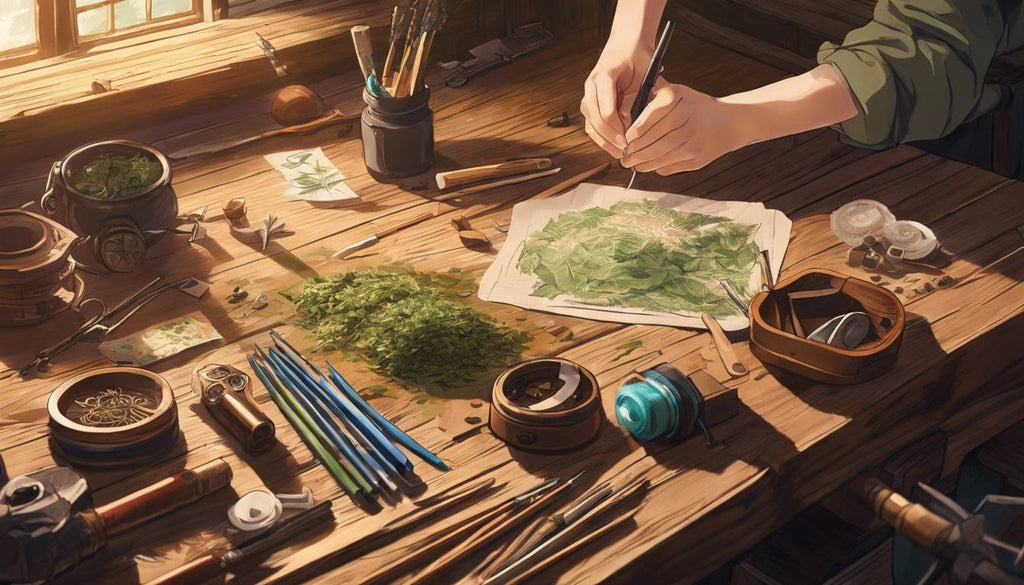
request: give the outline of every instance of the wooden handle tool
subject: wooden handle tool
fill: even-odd
[[[535,158],[467,168],[451,171],[437,173],[436,182],[439,189],[452,188],[489,179],[501,178],[526,172],[546,169],[551,166],[551,160],[547,158]]]
[[[731,377],[738,377],[747,374],[748,370],[738,359],[734,351],[730,342],[721,326],[713,316],[707,313],[702,313],[701,318],[712,338],[718,353],[724,364],[726,370]]]
[[[365,80],[373,74],[376,78],[376,73],[373,55],[373,50],[370,35],[370,27],[366,25],[355,25],[351,30],[353,41],[358,62]]]

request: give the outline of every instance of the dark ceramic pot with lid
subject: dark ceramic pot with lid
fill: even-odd
[[[129,272],[141,265],[148,247],[153,245],[175,222],[178,212],[177,199],[172,187],[172,169],[168,157],[154,147],[131,140],[109,140],[83,145],[53,164],[45,192],[40,201],[43,210],[78,234],[90,239],[96,259],[112,271]],[[158,175],[149,185],[128,196],[112,197],[87,193],[75,187],[75,178],[83,168],[107,154],[132,156],[141,155],[159,165]]]
[[[364,159],[367,170],[376,180],[401,178],[425,172],[433,165],[434,151],[433,116],[429,106],[430,88],[426,88],[407,97],[397,98],[375,96],[364,89],[363,96],[366,105],[361,116],[361,125]]]

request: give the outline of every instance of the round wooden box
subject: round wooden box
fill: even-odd
[[[105,467],[135,464],[155,458],[175,444],[179,434],[177,408],[170,385],[159,375],[139,368],[125,367],[109,367],[89,371],[69,378],[52,393],[47,404],[51,434],[56,451],[70,462],[88,466]]]
[[[507,443],[523,450],[548,452],[563,451],[579,448],[594,439],[599,431],[604,418],[597,379],[582,366],[559,358],[542,358],[524,362],[510,368],[499,376],[493,387],[489,421],[493,433]],[[578,372],[578,383],[571,395],[554,407],[537,410],[531,408],[558,395],[559,390],[564,388],[566,381],[560,376],[564,371]]]

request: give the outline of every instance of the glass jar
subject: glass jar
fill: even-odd
[[[361,116],[362,139],[365,166],[376,180],[400,178],[421,173],[429,169],[433,163],[433,115],[429,105],[430,89],[425,88],[411,96],[400,98],[381,97],[373,95],[364,89],[363,96],[366,105]]]

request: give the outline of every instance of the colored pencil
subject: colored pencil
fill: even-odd
[[[247,359],[256,376],[262,383],[275,403],[309,449],[341,487],[352,497],[356,497],[362,492],[336,459],[330,455],[325,447],[310,429],[305,425],[297,414],[289,407],[280,394],[277,387],[271,379],[268,372],[257,362],[255,356],[249,355]]]
[[[425,461],[441,471],[449,471],[450,467],[436,455],[417,442],[383,416],[364,400],[359,394],[328,361],[326,365],[330,373],[330,379],[338,389],[366,415],[370,418],[386,433],[398,442],[415,453]]]
[[[285,399],[308,425],[317,429],[338,452],[349,464],[350,473],[359,485],[368,492],[375,492],[375,486],[371,485],[374,475],[367,465],[355,451],[352,446],[342,434],[334,421],[324,415],[312,402],[306,388],[302,387],[302,382],[286,369],[279,355],[271,347],[267,360],[273,374],[283,382]]]

